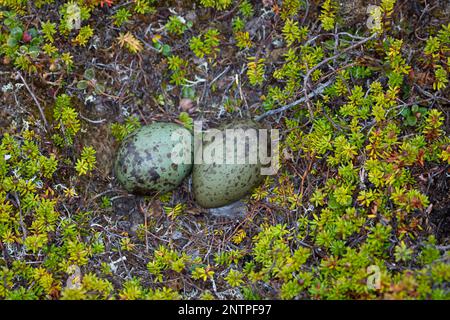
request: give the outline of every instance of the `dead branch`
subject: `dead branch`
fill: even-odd
[[[18,75],[25,86],[27,90],[30,94],[38,108],[42,119],[44,123],[44,130],[47,131],[48,125],[48,123],[45,117],[45,115],[40,103],[39,102],[35,95],[25,80],[20,71],[18,71]]]

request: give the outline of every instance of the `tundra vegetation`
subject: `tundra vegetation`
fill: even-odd
[[[0,0],[0,299],[449,299],[450,161],[449,75],[450,69],[450,9],[448,1],[365,0],[164,0],[69,0]],[[134,196],[121,189],[111,171],[117,145],[136,128],[159,120],[172,121],[192,129],[194,119],[214,127],[223,121],[242,117],[257,118],[280,132],[280,169],[245,199],[240,216],[214,215],[194,203],[188,179],[173,192],[156,196]]]

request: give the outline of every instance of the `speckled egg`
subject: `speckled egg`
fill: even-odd
[[[239,163],[236,161],[230,164],[223,161],[225,155],[221,158],[211,157],[209,163],[194,164],[192,176],[192,184],[194,196],[197,203],[204,208],[216,208],[224,206],[234,202],[242,198],[250,192],[264,180],[261,174],[261,164],[258,159],[257,163]],[[244,119],[231,122],[219,127],[220,132],[219,136],[225,140],[226,129],[261,129],[260,124],[252,120]],[[247,157],[249,150],[249,143],[245,140],[241,142],[238,138],[238,142],[234,144],[234,150],[230,148],[234,153],[238,148],[238,143],[242,143]],[[210,144],[214,143],[213,139],[210,141],[204,141],[202,150],[196,149],[195,153],[200,152],[204,154]],[[224,155],[226,148],[224,142],[223,153]],[[201,157],[196,153],[196,158]]]
[[[118,151],[114,166],[115,176],[123,187],[129,192],[139,194],[165,193],[179,186],[183,179],[191,172],[193,160],[193,137],[191,132],[182,126],[172,123],[160,122],[156,122],[149,125],[144,126],[138,129],[125,138],[121,144]]]

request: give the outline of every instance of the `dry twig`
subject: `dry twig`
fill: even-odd
[[[21,71],[18,71],[18,75],[28,91],[35,102],[38,108],[42,119],[44,123],[44,130],[47,131],[48,125],[48,123],[45,117],[45,115],[40,103],[39,102],[35,95],[29,86],[20,72]]]
[[[303,102],[307,102],[314,97],[323,92],[325,88],[332,84],[332,80],[327,81],[327,82],[320,85],[314,90],[308,94],[308,85],[309,79],[312,73],[319,68],[330,61],[331,61],[342,55],[375,38],[377,35],[375,32],[373,35],[362,40],[346,48],[337,54],[325,59],[310,69],[308,71],[304,78],[304,90],[303,88],[304,95],[303,97],[289,104],[279,108],[271,110],[265,113],[254,118],[257,122],[269,116],[279,113],[283,112],[292,108]],[[312,116],[312,109],[308,106],[309,111]]]

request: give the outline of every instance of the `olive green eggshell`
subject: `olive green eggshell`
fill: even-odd
[[[118,150],[114,165],[115,176],[123,187],[128,191],[132,193],[142,194],[163,193],[170,191],[179,186],[183,179],[191,172],[193,160],[193,137],[191,132],[182,126],[172,123],[160,122],[156,122],[149,125],[144,126],[138,129],[125,138],[121,144]]]
[[[195,199],[198,204],[205,208],[215,208],[224,206],[234,202],[240,199],[249,193],[264,180],[260,173],[261,169],[261,165],[259,161],[253,164],[249,163],[240,163],[229,164],[218,161],[214,158],[214,162],[208,163],[194,164],[192,176],[192,185]],[[223,137],[226,129],[246,129],[250,128],[257,129],[262,128],[258,123],[252,120],[237,120],[218,127]],[[208,144],[213,142],[204,142],[203,149],[207,148]]]

